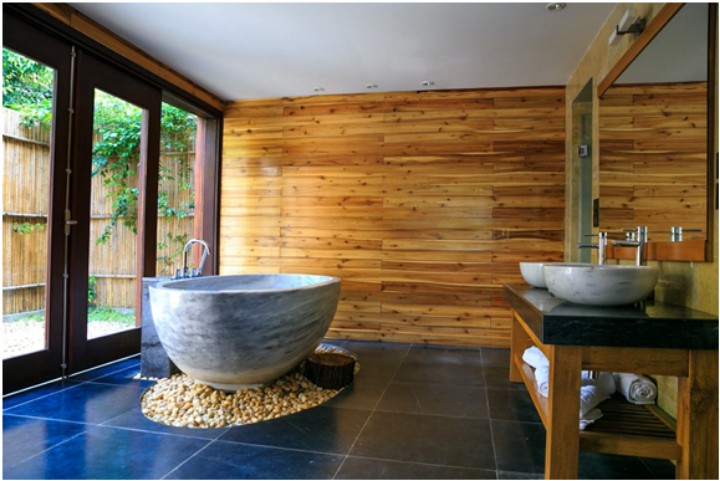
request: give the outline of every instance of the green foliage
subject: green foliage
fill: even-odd
[[[49,124],[52,113],[52,104],[54,81],[54,70],[40,63],[34,61],[12,51],[4,48],[3,53],[3,106],[23,113],[24,123],[29,126],[42,123]]]
[[[93,308],[96,306],[97,300],[97,282],[96,277],[90,276],[88,279],[88,288],[87,299],[88,307]]]
[[[180,265],[178,261],[182,254],[182,251],[190,236],[186,233],[175,235],[171,233],[166,233],[166,239],[157,243],[157,252],[158,250],[157,262],[166,268],[168,268],[167,274],[172,276],[174,266]]]
[[[22,235],[30,234],[35,231],[43,231],[47,229],[47,224],[43,222],[37,223],[30,223],[26,222],[21,224],[14,224],[12,228],[13,231]]]
[[[113,208],[110,220],[97,240],[98,245],[110,239],[113,229],[120,219],[133,233],[137,233],[137,205],[138,189],[130,184],[137,172],[139,157],[142,117],[142,110],[132,104],[100,91],[96,91],[94,114],[94,128],[97,139],[93,146],[93,165],[92,176],[100,175],[107,190],[106,196],[111,199]]]
[[[130,328],[135,327],[136,320],[134,312],[125,312],[115,309],[107,307],[93,307],[88,309],[88,323],[99,322],[108,322],[121,324],[124,328]]]
[[[121,223],[136,233],[138,189],[135,183],[138,169],[143,110],[127,102],[97,89],[95,100],[94,119],[95,139],[92,155],[92,176],[100,175],[112,205],[112,213],[109,221],[96,241],[99,245],[108,241],[116,225]],[[185,154],[193,150],[196,133],[197,117],[179,108],[163,103],[161,113],[161,151],[166,158],[171,156],[177,159],[175,169],[160,165],[160,183],[174,182],[190,201],[177,201],[173,206],[169,192],[161,190],[158,194],[158,216],[183,218],[191,214],[194,208],[193,167]],[[54,81],[54,70],[8,49],[3,49],[3,106],[21,112],[27,125],[50,124]],[[188,236],[170,236],[164,248],[182,249],[181,240]],[[17,225],[16,233],[28,233],[37,228],[30,224]],[[162,257],[163,262],[178,256],[179,251]]]
[[[94,145],[93,154],[93,175],[102,175],[103,185],[108,188],[108,197],[112,199],[113,211],[109,222],[97,240],[98,245],[110,239],[113,229],[120,220],[135,233],[137,232],[137,207],[138,189],[130,184],[137,173],[141,132],[142,110],[116,97],[97,91],[95,109],[95,131],[98,138]],[[165,152],[184,154],[192,148],[196,130],[196,117],[181,109],[164,103],[161,112],[161,149]],[[178,155],[178,179],[171,175],[171,169],[163,165],[160,169],[160,180],[175,181],[180,189],[189,190],[193,198],[192,167],[185,156]],[[175,206],[169,205],[169,193],[161,190],[158,195],[158,216],[163,217],[175,217],[182,218],[190,214],[194,206],[193,202],[183,202]]]

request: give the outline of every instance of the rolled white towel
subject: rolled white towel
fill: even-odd
[[[534,375],[535,377],[535,382],[537,391],[543,396],[547,398],[549,393],[549,365],[536,367]]]
[[[581,386],[596,384],[606,396],[612,396],[616,391],[615,381],[612,373],[608,372],[599,372],[597,379],[594,380],[590,378],[590,371],[583,370],[581,377]]]
[[[524,351],[522,357],[523,361],[532,367],[536,369],[542,366],[549,366],[549,361],[541,350],[535,346],[531,346]]]
[[[616,388],[628,401],[634,404],[654,404],[657,396],[657,388],[653,381],[646,377],[641,375],[629,373],[614,373],[613,376],[615,380]]]
[[[579,429],[584,430],[588,425],[601,418],[603,415],[601,410],[597,408],[593,408],[585,414],[585,417],[580,419],[579,424]]]
[[[588,413],[599,405],[603,401],[609,398],[609,396],[603,393],[601,389],[596,385],[588,385],[584,386],[581,386],[580,393],[580,404],[579,419],[586,419]]]

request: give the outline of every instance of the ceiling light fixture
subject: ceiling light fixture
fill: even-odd
[[[367,84],[366,83],[365,88],[369,90],[376,89],[378,88],[378,85],[376,84]]]
[[[560,11],[566,8],[567,4],[565,3],[560,3],[554,2],[556,3],[550,3],[546,5],[546,9],[549,11]]]

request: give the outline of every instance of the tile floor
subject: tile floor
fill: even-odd
[[[508,350],[425,347],[416,345],[329,341],[357,353],[362,367],[353,384],[326,405],[277,420],[229,429],[195,430],[162,426],[144,418],[138,409],[139,398],[150,382],[132,379],[139,371],[139,358],[125,360],[76,377],[3,399],[3,478],[8,479],[338,479],[542,479],[544,456],[544,430],[524,387],[507,383]],[[675,476],[671,462],[581,453],[581,479],[669,479]]]

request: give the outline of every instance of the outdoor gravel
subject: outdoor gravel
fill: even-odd
[[[3,322],[3,359],[5,359],[40,350],[45,349],[45,322],[32,320],[28,321],[24,320]],[[121,331],[127,329],[127,324],[125,323],[106,321],[88,323],[88,338],[95,338]]]

